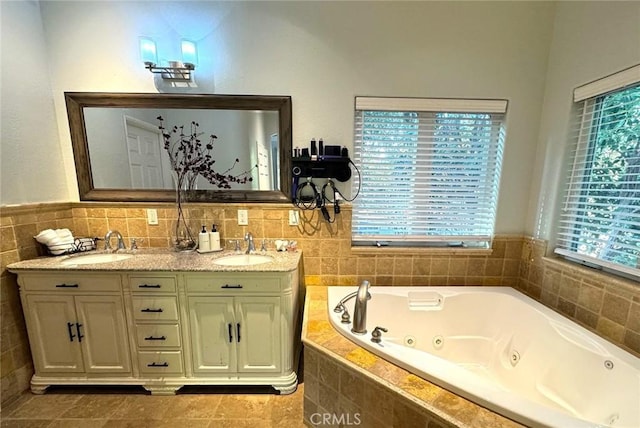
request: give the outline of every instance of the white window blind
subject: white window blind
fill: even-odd
[[[387,244],[392,245],[445,245],[489,247],[493,233],[505,132],[504,121],[507,103],[503,100],[473,100],[382,98],[356,97],[354,161],[361,173],[360,193],[353,206],[352,240],[355,245]]]
[[[572,148],[570,157],[572,164],[568,174],[563,207],[560,217],[556,253],[640,278],[640,83],[640,66],[623,71],[620,76],[614,75],[576,89],[575,99],[580,99],[587,92],[592,96],[576,103],[576,114],[571,129]],[[599,87],[603,92],[615,87],[614,91],[593,95]],[[635,69],[635,83],[629,79]],[[624,87],[619,87],[624,79]]]

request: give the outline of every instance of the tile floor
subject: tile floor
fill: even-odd
[[[291,395],[276,395],[267,390],[247,390],[223,391],[213,388],[206,391],[189,391],[172,396],[151,396],[141,389],[75,389],[55,388],[42,395],[35,395],[27,392],[11,403],[1,408],[0,415],[0,427],[5,428],[121,428],[125,427],[138,428],[277,428],[303,428],[303,407],[304,385],[299,383],[298,389]]]

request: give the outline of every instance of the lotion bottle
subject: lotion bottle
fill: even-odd
[[[220,244],[220,235],[216,228],[216,224],[213,224],[212,227],[211,232],[209,232],[209,236],[210,250],[214,251],[218,251],[221,249]]]
[[[198,240],[199,248],[200,252],[206,252],[211,250],[210,243],[209,233],[206,230],[205,226],[203,224],[202,229],[203,230],[199,233]]]

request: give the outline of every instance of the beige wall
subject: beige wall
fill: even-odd
[[[40,42],[48,54],[46,64],[52,92],[45,102],[54,101],[58,136],[47,140],[63,158],[57,159],[48,181],[67,184],[61,192],[40,192],[40,184],[47,176],[24,174],[24,161],[3,165],[2,176],[20,176],[23,188],[8,186],[0,196],[0,204],[78,200],[63,91],[157,92],[152,76],[138,59],[138,37],[144,35],[156,37],[161,57],[171,58],[181,36],[198,41],[200,63],[196,71],[197,92],[227,94],[281,94],[293,96],[293,146],[307,146],[310,139],[323,137],[325,143],[352,147],[354,95],[500,98],[509,99],[508,126],[501,195],[495,228],[499,234],[522,234],[524,228],[540,112],[555,4],[547,2],[126,2],[75,2],[49,1],[40,3],[44,28]],[[41,148],[40,141],[28,138],[3,143],[3,153],[16,157],[16,152],[32,153]],[[9,82],[18,91],[34,82],[17,76]],[[21,45],[14,50],[31,52],[31,45]],[[33,117],[28,111],[33,101],[24,104],[26,118]],[[7,8],[9,18],[21,16]],[[2,54],[3,64],[12,59]],[[43,160],[36,164],[39,168],[48,163]],[[24,102],[16,97],[17,107]],[[27,28],[36,24],[25,22]]]
[[[526,232],[544,239],[553,240],[562,192],[561,183],[567,170],[567,139],[574,88],[640,63],[640,2],[607,2],[601,1],[579,2],[557,2],[553,39],[550,51],[539,135],[539,141]]]

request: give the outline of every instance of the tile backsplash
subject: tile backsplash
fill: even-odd
[[[496,236],[492,250],[404,250],[351,247],[351,208],[345,205],[335,223],[327,224],[318,211],[301,211],[299,226],[289,226],[289,210],[295,208],[287,204],[187,204],[187,216],[196,234],[204,223],[208,230],[214,222],[218,227],[224,244],[233,239],[240,239],[250,230],[258,243],[265,238],[271,250],[275,239],[295,240],[302,252],[305,285],[355,285],[365,279],[375,285],[489,285],[512,286],[597,332],[611,341],[640,354],[640,287],[637,282],[621,279],[545,256],[547,242],[521,236]],[[40,204],[1,208],[0,219],[1,306],[2,312],[1,359],[2,403],[6,402],[27,388],[33,370],[15,276],[6,271],[7,264],[44,254],[32,236],[47,228],[70,228],[76,237],[103,237],[109,229],[121,231],[128,247],[134,237],[140,247],[170,247],[172,225],[177,215],[172,203],[103,203],[81,202]],[[249,226],[237,226],[237,209],[247,209]],[[158,225],[147,225],[147,208],[157,209]]]

